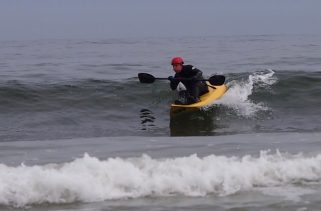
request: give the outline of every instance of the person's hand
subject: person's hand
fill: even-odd
[[[170,82],[175,82],[176,80],[173,76],[169,76],[168,79]]]

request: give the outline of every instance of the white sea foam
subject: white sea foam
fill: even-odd
[[[258,102],[259,103],[252,102],[249,98],[253,93],[254,86],[268,88],[278,80],[274,76],[275,71],[271,70],[265,70],[267,71],[253,73],[253,74],[249,75],[248,79],[245,81],[234,80],[228,83],[229,88],[224,96],[219,100],[214,103],[217,104],[222,104],[231,108],[236,111],[238,115],[244,116],[246,117],[250,117],[256,114],[256,112],[264,110],[268,110],[268,107],[262,103]]]
[[[317,191],[304,187],[285,186],[283,187],[269,187],[261,188],[260,191],[264,194],[266,195],[279,197],[285,200],[297,202],[299,202],[303,199],[300,197],[306,195],[311,194],[315,194],[316,192]]]
[[[261,152],[257,158],[249,155],[242,157],[231,157],[211,155],[204,157],[193,155],[185,157],[154,159],[146,155],[135,158],[110,158],[106,160],[100,160],[87,154],[80,158],[68,163],[58,164],[50,164],[42,166],[24,166],[12,167],[2,164],[0,166],[0,204],[22,207],[30,204],[53,203],[65,203],[78,201],[87,202],[129,198],[178,195],[193,196],[204,196],[210,194],[225,196],[239,192],[267,187],[286,186],[300,184],[305,185],[310,182],[319,183],[321,176],[321,154],[311,157],[306,157],[302,155],[290,155],[277,152],[275,153]]]

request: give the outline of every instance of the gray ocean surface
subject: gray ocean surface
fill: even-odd
[[[0,41],[0,210],[234,210],[320,210],[321,174],[321,36],[311,35],[253,35],[249,36],[226,36],[170,38],[84,40],[56,40]],[[170,90],[168,81],[156,81],[152,84],[140,84],[136,75],[142,71],[158,77],[166,77],[173,74],[169,63],[172,56],[182,56],[187,62],[202,70],[205,78],[215,74],[226,75],[228,90],[225,95],[212,105],[204,109],[175,116],[169,115],[170,103],[176,99],[176,93]]]

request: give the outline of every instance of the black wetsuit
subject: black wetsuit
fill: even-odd
[[[204,79],[202,75],[202,71],[196,68],[191,65],[183,65],[183,69],[180,73],[176,73],[174,77],[176,80],[172,80],[170,84],[171,89],[174,90],[176,89],[180,81],[181,82],[185,85],[188,95],[188,104],[193,103],[199,101],[199,97],[207,92],[208,92],[208,86],[207,86],[205,81],[198,81]],[[190,79],[188,80],[179,80],[180,79]]]

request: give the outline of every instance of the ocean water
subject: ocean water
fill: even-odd
[[[321,174],[321,37],[310,35],[262,35],[258,36],[231,36],[131,39],[6,41],[0,41],[0,210],[229,210],[320,210]],[[214,74],[225,74],[228,90],[222,98],[204,109],[175,116],[170,116],[169,105],[176,97],[176,93],[170,90],[168,81],[156,81],[152,84],[140,84],[137,78],[138,72],[146,72],[158,77],[166,77],[173,74],[169,63],[171,56],[182,56],[189,63],[202,70],[206,78]]]

